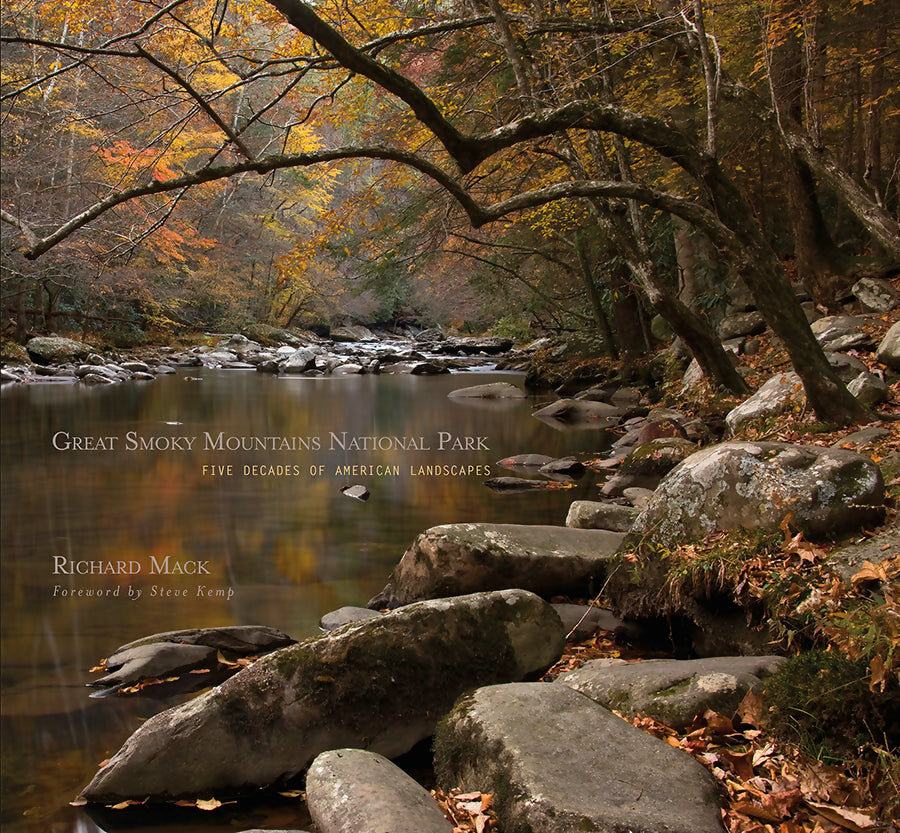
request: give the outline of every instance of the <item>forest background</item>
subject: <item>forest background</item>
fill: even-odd
[[[747,295],[785,345],[817,416],[843,423],[864,417],[860,407],[835,377],[807,325],[795,291],[799,283],[823,313],[834,309],[858,277],[894,275],[899,267],[900,9],[892,0],[690,0],[684,3],[607,0],[322,0],[179,0],[164,2],[3,0],[2,9],[2,301],[4,337],[22,341],[37,332],[76,332],[123,346],[172,341],[199,331],[250,332],[257,326],[324,330],[348,319],[392,325],[432,325],[525,338],[550,330],[593,338],[598,351],[627,360],[650,347],[654,315],[682,338],[710,378],[736,394],[746,390],[713,329],[730,304]]]

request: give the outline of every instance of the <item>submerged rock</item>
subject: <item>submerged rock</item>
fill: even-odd
[[[432,733],[436,723],[461,693],[476,686],[518,680],[541,674],[561,656],[565,636],[559,617],[547,603],[525,590],[512,590],[424,602],[283,649],[266,656],[196,699],[161,713],[145,722],[95,776],[83,793],[89,802],[219,796],[229,791],[276,784],[301,773],[322,751],[344,747],[366,748],[389,757],[401,754]]]
[[[496,382],[487,384],[458,389],[447,394],[449,398],[512,399],[523,399],[526,395],[519,387],[505,382]]]
[[[435,742],[435,768],[440,786],[494,793],[494,807],[502,830],[538,833],[570,833],[574,831],[628,831],[632,833],[724,833],[715,785],[709,773],[686,753],[658,740],[568,687],[554,683],[521,683],[486,687],[462,698],[437,730]]]

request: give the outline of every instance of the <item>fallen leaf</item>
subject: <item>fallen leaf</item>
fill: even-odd
[[[213,798],[208,800],[197,800],[196,803],[197,808],[203,810],[210,811],[222,806],[223,803]]]
[[[481,794],[481,810],[483,813],[490,809],[492,805],[494,797],[493,793],[489,794]]]
[[[724,749],[719,752],[719,758],[728,762],[731,768],[737,776],[743,780],[750,780],[754,775],[754,767],[752,761],[753,752],[737,753],[730,752],[729,750]]]
[[[763,698],[761,693],[750,689],[745,695],[738,707],[736,713],[739,718],[741,725],[745,725],[757,728],[762,724],[763,704]]]
[[[859,589],[860,586],[872,581],[884,582],[887,581],[887,575],[884,566],[880,564],[876,565],[871,562],[866,560],[860,570],[852,576],[851,582],[854,589]]]
[[[880,654],[876,654],[871,661],[869,670],[870,676],[869,688],[873,693],[879,690],[884,693],[887,683],[885,663]]]
[[[806,805],[811,809],[828,820],[854,833],[863,833],[874,828],[877,822],[872,817],[860,812],[807,800]]]

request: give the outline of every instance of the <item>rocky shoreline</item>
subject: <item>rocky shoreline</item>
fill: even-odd
[[[837,581],[856,588],[862,568],[886,587],[900,571],[900,535],[894,522],[900,469],[896,422],[881,419],[827,445],[741,438],[743,430],[803,409],[802,389],[788,373],[777,373],[754,396],[730,409],[720,430],[677,408],[654,408],[643,391],[632,387],[589,385],[534,415],[568,430],[603,424],[623,434],[608,455],[595,459],[555,461],[530,455],[501,462],[532,487],[563,482],[586,467],[607,476],[599,500],[573,503],[560,527],[456,524],[425,530],[402,556],[385,589],[367,607],[338,611],[322,619],[323,636],[287,645],[277,635],[269,653],[185,705],[162,712],[142,725],[84,789],[84,800],[96,804],[205,799],[302,783],[317,833],[423,832],[453,829],[430,794],[389,761],[432,735],[438,786],[490,797],[491,812],[503,833],[586,830],[723,831],[727,815],[716,774],[670,744],[629,725],[621,716],[647,714],[669,726],[688,726],[701,715],[716,713],[737,728],[741,706],[783,662],[746,572],[721,571],[715,582],[693,563],[673,578],[673,553],[687,553],[701,539],[752,529],[808,539],[849,538],[848,546],[808,556]],[[282,374],[442,372],[497,360],[509,347],[472,341],[444,345],[454,358],[438,358],[437,341],[422,349],[362,341],[264,348],[242,336],[227,336],[207,347],[155,353],[171,362],[113,362],[114,357],[74,353],[4,369],[4,381],[27,383],[49,380],[100,384],[151,379],[178,366],[248,369]],[[868,406],[896,405],[900,326],[896,322],[875,345],[834,335],[861,330],[858,316],[841,316],[817,327],[820,342],[851,350],[830,355]],[[596,660],[575,671],[538,681],[561,657],[567,639],[608,630],[622,637],[659,628],[661,622],[695,660]],[[205,635],[199,644],[162,634],[125,653],[129,661],[106,667],[116,686],[145,678],[146,662],[178,674],[215,664]],[[576,612],[549,604],[555,597],[601,597],[613,609],[583,608]],[[454,390],[453,396],[520,397],[522,391],[495,387]],[[798,610],[819,604],[812,589],[792,601]],[[681,383],[684,396],[699,382],[690,368]],[[868,533],[888,520],[875,539]]]

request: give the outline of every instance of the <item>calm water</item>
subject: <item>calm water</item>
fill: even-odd
[[[428,476],[409,472],[429,465],[490,466],[492,475],[509,474],[495,464],[505,456],[531,452],[560,456],[603,449],[606,438],[597,431],[559,432],[530,417],[534,400],[498,403],[447,399],[452,389],[516,376],[482,373],[435,377],[276,378],[252,372],[191,370],[186,374],[101,388],[47,384],[3,388],[2,397],[2,818],[3,830],[63,833],[129,830],[174,833],[302,826],[308,817],[295,799],[216,811],[109,811],[99,816],[67,805],[144,718],[176,702],[129,698],[89,699],[90,668],[120,645],[147,634],[182,628],[264,623],[300,638],[315,634],[321,614],[345,605],[363,605],[381,586],[416,533],[443,522],[474,521],[563,524],[569,501],[598,494],[591,480],[561,492],[495,494],[482,485],[485,476]],[[67,575],[68,564],[80,561],[135,561],[143,568],[136,574]],[[209,575],[150,574],[151,558],[160,563],[208,562]],[[343,476],[339,466],[398,466],[399,474]],[[340,494],[339,487],[358,482],[368,486],[372,497],[364,504]],[[265,450],[241,450],[241,437],[262,438]],[[416,449],[400,450],[392,439],[375,442],[370,437],[402,438]],[[268,469],[280,466],[291,476],[271,475]]]

